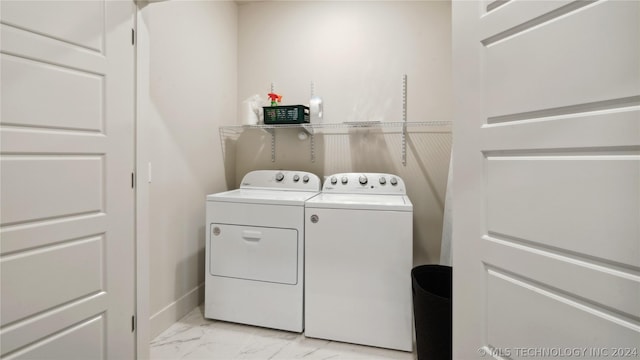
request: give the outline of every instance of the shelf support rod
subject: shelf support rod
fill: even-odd
[[[314,163],[315,163],[315,139],[314,141],[315,136],[314,132],[311,132],[310,137],[310,144],[311,162]]]
[[[276,156],[276,138],[275,140],[276,135],[275,133],[276,129],[274,128],[265,128],[265,129],[271,136],[271,161],[274,162],[275,162]]]
[[[402,112],[403,110],[403,120],[401,136],[402,144],[402,150],[401,148],[402,156],[402,166],[406,166],[407,161],[406,156],[406,139],[407,133],[406,135],[407,111],[407,76],[405,73],[403,76],[402,98],[403,102]]]
[[[274,128],[271,132],[271,161],[274,162],[275,162],[276,156],[276,141],[275,136],[276,138],[275,130]]]
[[[311,162],[315,164],[315,130],[312,125],[308,124],[301,124],[300,126],[310,137],[310,152]]]

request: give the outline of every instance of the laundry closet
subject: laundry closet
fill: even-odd
[[[150,3],[141,10],[138,36],[145,36],[148,56],[148,71],[141,67],[138,76],[148,79],[150,87],[141,91],[149,106],[144,111],[142,139],[148,152],[140,155],[139,170],[151,177],[148,186],[149,256],[151,339],[204,299],[204,195],[239,187],[241,178],[250,171],[264,169],[292,169],[310,172],[322,177],[341,172],[366,172],[395,173],[403,178],[414,206],[414,262],[439,262],[443,209],[451,142],[450,127],[409,126],[403,144],[402,126],[342,127],[345,122],[407,122],[451,121],[451,65],[450,2],[237,2],[169,2]],[[323,128],[313,137],[302,137],[298,128],[278,129],[274,134],[262,129],[238,129],[241,102],[256,94],[266,97],[272,86],[283,96],[283,104],[309,104],[311,82],[324,103]],[[403,102],[407,104],[406,117],[403,113]]]

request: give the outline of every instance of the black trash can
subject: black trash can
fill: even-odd
[[[413,303],[416,338],[417,356],[418,360],[452,360],[452,268],[448,266],[436,265],[422,265],[413,268],[411,272],[412,278]]]

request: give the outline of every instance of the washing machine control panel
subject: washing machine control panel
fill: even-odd
[[[256,170],[246,174],[242,180],[240,188],[249,189],[269,189],[288,190],[311,191],[320,191],[321,185],[320,178],[315,174],[303,171],[269,170]]]
[[[377,194],[387,194],[402,195],[406,194],[406,190],[404,182],[399,176],[393,174],[379,173],[341,173],[332,175],[327,177],[322,190],[323,192],[340,193],[354,193]]]

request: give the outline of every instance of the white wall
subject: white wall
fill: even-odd
[[[218,131],[219,126],[234,123],[236,118],[237,50],[237,6],[234,2],[220,1],[169,1],[146,5],[141,11],[138,28],[148,33],[138,41],[148,41],[148,44],[139,44],[139,49],[149,52],[138,59],[147,63],[139,64],[139,71],[148,73],[139,77],[139,103],[142,108],[139,112],[138,146],[139,192],[148,194],[148,206],[142,220],[148,222],[150,339],[154,337],[202,301],[204,274],[204,207],[205,195],[227,189]],[[146,165],[148,161],[152,167],[152,183],[146,183]]]
[[[307,104],[309,97],[309,83],[314,80],[317,94],[324,98],[326,121],[335,122],[369,120],[398,121],[402,120],[402,74],[408,74],[408,117],[409,121],[451,120],[451,56],[450,1],[270,1],[240,4],[239,9],[239,60],[238,93],[240,101],[253,94],[266,95],[272,81],[283,96],[283,104]]]
[[[422,121],[451,120],[451,3],[447,1],[269,1],[239,4],[238,83],[238,101],[255,94],[265,96],[274,81],[277,92],[283,95],[283,104],[304,104],[308,103],[310,82],[315,81],[317,94],[324,98],[325,122],[334,123],[365,120],[402,121],[402,74],[408,75],[408,121]],[[439,262],[444,197],[451,144],[451,134],[433,134],[420,129],[407,137],[407,167],[401,164],[401,138],[398,133],[392,134],[376,131],[332,131],[316,137],[316,162],[310,162],[309,140],[298,140],[296,131],[278,131],[276,135],[276,162],[271,162],[270,135],[261,131],[247,131],[235,141],[233,151],[227,152],[227,163],[236,165],[227,169],[236,186],[246,172],[255,169],[299,169],[313,172],[322,177],[339,172],[386,172],[398,174],[407,182],[409,195],[414,205],[414,263],[435,263]]]

